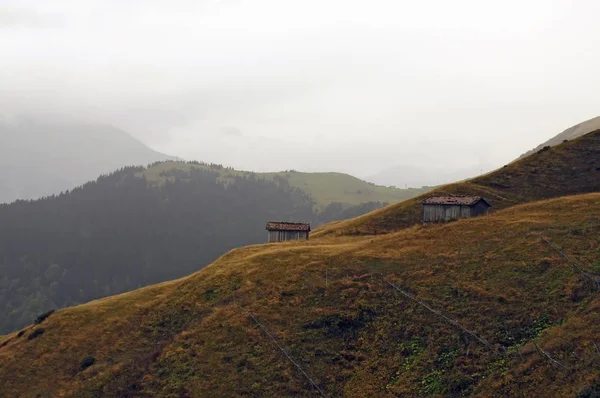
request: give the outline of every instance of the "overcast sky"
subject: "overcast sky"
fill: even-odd
[[[280,169],[347,171],[362,176],[396,165],[427,163],[446,168],[490,168],[502,165],[573,124],[600,115],[599,1],[510,0],[499,2],[475,0],[386,1],[318,0],[139,0],[0,0],[0,104],[4,112],[66,112],[118,125],[157,150],[186,158],[215,162],[258,171]]]

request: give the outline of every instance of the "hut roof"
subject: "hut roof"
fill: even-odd
[[[282,222],[268,222],[266,225],[266,230],[273,231],[310,231],[310,223],[304,223]]]
[[[475,204],[480,201],[484,201],[489,207],[490,205],[483,197],[479,196],[473,196],[451,195],[447,195],[445,196],[433,196],[426,199],[422,201],[423,204],[440,205],[463,205],[470,206]]]

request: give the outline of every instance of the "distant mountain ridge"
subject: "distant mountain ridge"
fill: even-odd
[[[44,115],[32,115],[28,114],[0,121],[0,203],[11,202],[17,199],[31,199],[61,192],[95,179],[99,176],[125,166],[145,165],[162,160],[177,160],[177,158],[152,150],[126,132],[114,126],[87,122],[69,118]]]

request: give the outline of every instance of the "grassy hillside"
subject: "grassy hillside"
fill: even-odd
[[[600,300],[597,289],[562,257],[541,240],[546,238],[589,271],[600,275],[600,194],[588,194],[517,206],[483,218],[464,220],[444,225],[417,226],[386,235],[372,236],[327,236],[306,242],[252,246],[232,251],[202,271],[188,277],[57,312],[41,323],[0,339],[0,376],[4,396],[67,396],[80,397],[119,396],[318,396],[316,390],[270,339],[268,332],[327,396],[421,396],[425,395],[506,396],[573,396],[598,389],[600,356],[594,344],[600,344]],[[402,295],[389,282],[447,316],[445,320]],[[449,323],[449,318],[475,334],[484,343]]]
[[[532,154],[538,151],[547,146],[555,146],[560,144],[566,140],[572,140],[594,131],[600,129],[600,116],[583,122],[569,128],[547,141],[541,144],[537,147],[523,154],[520,158],[523,158]]]
[[[316,225],[328,220],[325,216],[342,217],[354,208],[326,214],[315,214],[312,200],[303,192],[285,185],[262,179],[235,177],[225,185],[217,181],[218,175],[204,169],[175,173],[173,180],[158,187],[136,176],[145,169],[140,167],[120,170],[67,193],[34,201],[20,201],[7,205],[0,205],[0,333],[7,333],[31,323],[40,312],[74,305],[187,275],[200,269],[235,247],[265,242],[265,223],[271,219],[310,222]],[[368,206],[358,206],[352,217],[369,211]]]
[[[338,202],[348,205],[356,205],[367,202],[380,202],[395,203],[415,196],[425,191],[421,189],[401,189],[374,185],[347,174],[330,172],[316,173],[309,173],[293,171],[287,171],[271,173],[256,173],[236,170],[215,165],[198,164],[177,162],[163,162],[155,165],[147,169],[144,173],[148,181],[159,184],[165,181],[164,173],[174,169],[183,170],[187,172],[192,168],[198,168],[220,174],[221,181],[227,181],[234,177],[252,176],[269,180],[285,180],[290,186],[298,188],[312,196],[318,209],[323,209],[332,202]]]
[[[33,321],[38,314],[48,310],[74,305],[187,275],[198,270],[233,248],[265,241],[265,223],[270,220],[299,221],[312,223],[313,228],[329,221],[352,218],[387,205],[370,199],[391,199],[414,192],[373,186],[347,175],[331,173],[308,174],[295,172],[264,175],[241,172],[217,166],[183,163],[157,163],[148,168],[136,167],[122,169],[68,192],[34,201],[20,201],[7,205],[0,205],[0,333],[8,333]],[[315,206],[315,199],[307,191],[320,196],[321,207]],[[361,200],[366,201],[355,205],[348,204]]]
[[[496,171],[468,181],[439,187],[428,193],[381,209],[375,212],[355,219],[328,224],[316,232],[317,236],[321,234],[347,234],[354,235],[386,233],[411,226],[421,222],[421,201],[424,197],[435,194],[463,194],[484,196],[492,206],[492,212],[517,204],[550,198],[581,193],[600,191],[600,129],[589,134],[547,149],[543,149],[528,157],[507,165]]]

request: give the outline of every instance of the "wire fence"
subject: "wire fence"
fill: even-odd
[[[300,371],[303,376],[308,380],[312,387],[316,389],[320,396],[327,398],[327,396],[324,392],[315,381],[304,369],[288,352],[283,345],[279,343],[275,337],[263,323],[261,323],[253,313],[249,311],[245,311],[237,301],[234,292],[233,294],[233,298],[235,304],[242,313],[246,313],[254,322],[269,338],[273,343],[284,355],[293,366]]]
[[[515,353],[509,354],[503,346],[491,343],[479,333],[463,326],[456,320],[442,313],[442,311],[435,308],[430,304],[419,298],[414,294],[410,293],[404,288],[388,280],[394,274],[386,275],[379,273],[371,273],[371,281],[376,280],[375,275],[381,276],[381,281],[400,294],[404,297],[424,308],[441,320],[451,325],[459,331],[469,336],[482,345],[490,352],[497,353],[496,348],[500,348],[501,354],[509,358],[513,358],[517,356],[524,361],[520,350]],[[303,376],[321,397],[327,397],[327,395],[315,380],[286,349],[283,344],[279,342],[275,336],[263,322],[259,321],[255,314],[242,308],[238,301],[234,292],[233,297],[234,304],[254,322],[285,357]],[[547,239],[542,237],[542,241],[559,254],[572,265],[574,269],[588,279],[595,283],[596,287],[600,287],[600,277],[597,276],[587,271],[578,263],[567,254]],[[532,339],[530,341],[533,345],[540,356],[548,361],[555,368],[561,370],[571,370],[575,368],[567,367],[556,359],[552,357],[550,353],[541,348],[537,342]],[[325,269],[324,277],[325,289],[327,290],[333,283],[338,282],[332,276],[328,269]],[[600,348],[596,343],[592,343],[595,349],[595,353],[600,357]],[[344,278],[350,278],[347,273]]]
[[[542,238],[542,241],[551,248],[551,249],[555,251],[570,264],[577,271],[585,278],[593,282],[595,288],[600,290],[600,277],[584,269],[579,263],[566,253],[560,248],[553,244],[550,240],[546,238]]]
[[[459,329],[463,332],[473,337],[477,341],[484,345],[486,348],[490,348],[490,343],[486,340],[474,332],[462,326],[456,321],[444,315],[439,311],[433,308],[429,305],[402,289],[398,286],[386,280],[387,283],[393,288],[409,299],[417,303],[442,319]]]

